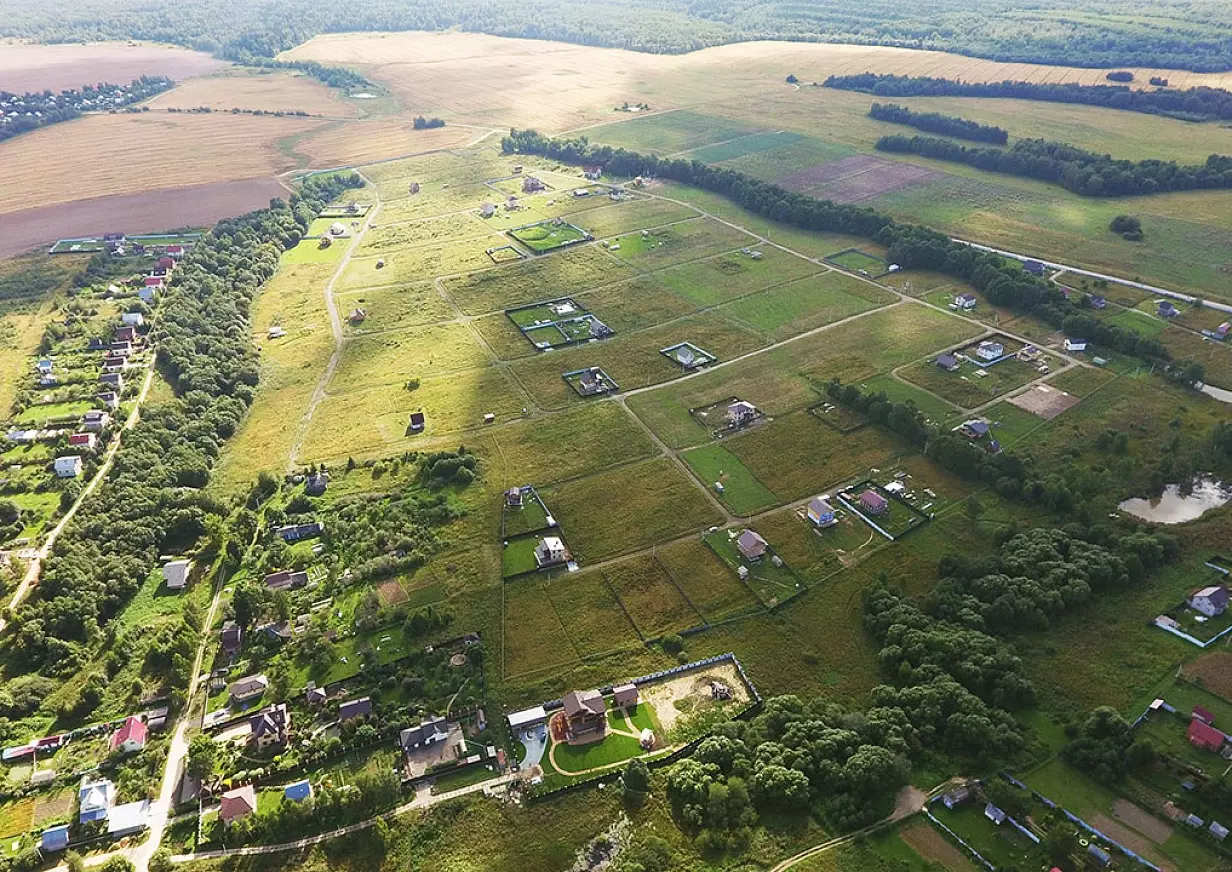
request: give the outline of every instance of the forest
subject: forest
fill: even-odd
[[[1082,196],[1127,196],[1156,194],[1170,191],[1232,188],[1232,157],[1211,154],[1203,165],[1178,165],[1175,161],[1147,160],[1141,161],[1117,160],[1108,155],[1099,155],[1068,144],[1037,139],[1018,140],[1010,149],[969,147],[937,137],[891,135],[880,138],[874,146],[880,151],[911,154],[970,165],[984,170],[1050,182]]]
[[[973,83],[941,78],[865,73],[845,76],[831,76],[823,83],[825,87],[862,92],[884,97],[943,96],[1022,99],[1049,102],[1090,105],[1166,116],[1191,121],[1232,120],[1232,92],[1217,88],[1135,90],[1126,85],[1082,85],[1075,83],[1044,84],[1013,81],[994,83]]]
[[[297,243],[322,206],[345,189],[363,184],[357,173],[312,176],[288,201],[272,200],[269,208],[221,223],[191,251],[171,284],[155,328],[160,373],[176,388],[177,399],[144,411],[140,422],[127,433],[111,474],[83,504],[48,558],[35,596],[15,614],[9,652],[27,666],[65,675],[87,664],[106,624],[116,616],[157,564],[159,555],[187,548],[218,531],[217,517],[226,511],[202,491],[223,442],[234,433],[253,397],[258,378],[257,351],[248,340],[249,307],[259,288],[276,271],[281,251]]]
[[[920,113],[896,104],[884,104],[874,102],[867,115],[876,120],[909,126],[931,133],[999,145],[1005,145],[1008,140],[1008,133],[1003,129],[995,126],[985,125],[966,119],[934,112]]]
[[[1111,0],[1041,0],[1027,8],[1007,0],[925,0],[910,4],[878,0],[853,5],[845,0],[810,0],[803,2],[736,0],[613,0],[591,3],[538,0],[459,0],[446,4],[417,0],[364,0],[334,6],[301,0],[226,0],[222,2],[155,0],[137,5],[115,0],[53,1],[39,4],[0,0],[0,36],[63,42],[131,38],[180,44],[234,59],[269,58],[320,33],[385,30],[458,30],[659,52],[680,52],[746,40],[769,38],[934,49],[998,60],[1095,67],[1139,66],[1208,71],[1232,70],[1232,11],[1220,0],[1156,0],[1148,18],[1129,15]]]

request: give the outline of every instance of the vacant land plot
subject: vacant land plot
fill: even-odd
[[[545,298],[545,289],[551,289],[551,296],[567,296],[594,287],[619,281],[633,274],[627,267],[595,246],[584,246],[545,258],[530,260],[444,280],[443,285],[447,293],[467,315],[475,315],[498,311]]]
[[[1232,348],[1224,343],[1207,339],[1198,334],[1193,333],[1170,326],[1157,337],[1168,349],[1176,360],[1192,360],[1204,366],[1206,382],[1225,389],[1232,389]]]
[[[1116,378],[1116,374],[1107,370],[1087,367],[1075,367],[1057,375],[1048,380],[1048,384],[1079,397],[1084,397]]]
[[[685,205],[662,199],[637,198],[626,202],[590,209],[582,213],[565,215],[566,220],[582,228],[595,237],[603,237],[615,235],[698,217],[698,211]]]
[[[1225,652],[1215,651],[1204,654],[1183,667],[1184,675],[1191,680],[1199,681],[1202,687],[1232,703],[1232,654]]]
[[[899,832],[900,838],[927,862],[939,864],[950,872],[975,872],[976,867],[966,854],[956,847],[938,830],[931,824],[924,822],[915,822],[903,827]]]
[[[636,630],[601,572],[592,572],[560,575],[546,582],[546,592],[558,614],[562,616],[568,637],[583,657],[601,654],[612,650],[640,644],[641,640]]]
[[[860,388],[867,393],[884,393],[891,402],[910,402],[930,420],[938,422],[944,421],[955,415],[958,410],[953,404],[949,403],[937,396],[889,374],[884,374],[860,383]]]
[[[721,445],[707,445],[684,453],[682,457],[706,487],[713,487],[717,492],[719,485],[723,488],[718,497],[738,515],[747,515],[774,504],[775,496],[744,465],[738,458]]]
[[[691,159],[713,164],[732,160],[749,155],[778,149],[801,141],[804,137],[788,131],[780,131],[772,133],[757,133],[739,137],[724,142],[694,150],[687,156]]]
[[[655,551],[661,565],[692,604],[709,620],[714,621],[729,615],[762,609],[761,604],[754,596],[698,537],[668,545]]]
[[[619,147],[662,154],[673,154],[692,150],[704,145],[738,139],[753,132],[751,128],[738,123],[689,111],[677,111],[643,118],[636,118],[592,129],[586,134],[596,141]]]
[[[579,656],[546,591],[545,582],[538,577],[532,576],[503,584],[505,618],[503,624],[504,673],[507,677],[559,665],[575,660]]]
[[[398,285],[387,285],[339,294],[336,299],[341,315],[346,319],[343,330],[355,334],[377,332],[446,321],[453,317],[453,310],[437,290],[432,280]],[[362,317],[348,317],[362,309]]]
[[[776,183],[787,189],[815,195],[842,203],[855,203],[867,200],[935,178],[940,175],[935,171],[904,162],[888,160],[870,155],[857,155],[790,173],[777,179]]]
[[[1038,385],[1031,389],[1011,398],[1008,402],[1045,420],[1050,420],[1079,402],[1080,398],[1064,391],[1052,385]]]
[[[984,368],[973,363],[961,362],[959,370],[952,372],[942,369],[932,359],[919,361],[897,371],[901,377],[939,396],[945,400],[963,408],[973,408],[1005,394],[1042,376],[1035,366],[1014,358]]]
[[[829,273],[789,283],[736,300],[721,307],[720,311],[778,340],[893,302],[896,297],[869,284],[837,272]]]
[[[689,604],[674,584],[672,578],[653,556],[639,556],[605,568],[602,572],[644,637],[652,638],[674,630],[679,630],[701,623],[702,618]]]
[[[698,531],[721,520],[719,513],[698,490],[693,481],[671,461],[661,458],[630,467],[625,467],[563,484],[544,492],[544,498],[553,508],[554,516],[568,534],[571,547],[580,561],[591,562],[663,542],[692,531]],[[610,496],[620,493],[618,501]]]
[[[871,276],[879,276],[888,270],[888,264],[881,258],[859,249],[850,249],[827,256],[826,260],[839,266],[849,271]]]
[[[408,378],[439,374],[483,365],[492,359],[466,326],[458,323],[448,323],[374,335],[359,336],[347,342],[329,388],[331,393],[378,384],[390,384],[404,381]]]
[[[651,327],[695,312],[698,307],[688,300],[667,289],[655,275],[640,275],[629,281],[584,293],[574,298],[589,311],[601,314],[603,322],[618,334]]]
[[[747,246],[756,241],[748,235],[708,218],[698,218],[628,235],[613,238],[609,250],[614,256],[640,270],[653,270]]]
[[[125,83],[144,75],[162,75],[178,81],[208,74],[227,67],[227,63],[204,53],[168,46],[143,43],[135,45],[118,42],[105,43],[45,45],[41,44],[6,43],[0,62],[0,90],[16,93],[50,91],[79,88],[88,83],[104,82]]]
[[[338,118],[355,117],[358,113],[355,105],[340,98],[339,92],[309,76],[289,71],[229,67],[212,75],[182,81],[174,88],[156,96],[147,103],[154,112],[169,109],[191,110],[207,107],[217,112],[228,112],[233,109],[257,110],[288,113],[301,112]]]
[[[699,306],[711,306],[773,286],[822,272],[823,268],[802,258],[768,246],[757,259],[738,251],[682,265],[657,273],[657,278],[666,286]]]
[[[402,283],[437,276],[455,274],[490,266],[493,262],[486,252],[490,248],[505,244],[505,239],[494,235],[466,240],[455,240],[439,245],[422,246],[417,248],[394,251],[379,257],[354,258],[349,262],[338,283],[339,290]]]
[[[358,250],[360,254],[378,254],[388,251],[431,244],[446,244],[459,239],[491,235],[491,229],[473,212],[463,212],[397,224],[383,224],[367,231]]]

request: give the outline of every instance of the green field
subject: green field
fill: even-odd
[[[737,514],[746,515],[774,504],[776,498],[737,458],[721,445],[707,445],[684,453],[682,457],[702,482],[709,488],[720,482],[724,489],[717,496]]]
[[[861,250],[850,250],[827,256],[826,260],[850,271],[872,277],[876,277],[887,271],[888,265],[883,259],[869,254]]]
[[[585,230],[558,219],[553,221],[534,224],[508,231],[510,236],[537,253],[543,253],[584,241],[589,237]]]

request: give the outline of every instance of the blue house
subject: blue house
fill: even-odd
[[[311,785],[307,779],[302,780],[286,786],[284,790],[284,799],[295,802],[302,802],[312,797],[313,793]]]
[[[98,781],[83,783],[79,791],[79,823],[86,823],[107,820],[115,799],[115,787],[109,780],[103,779]]]
[[[1107,299],[1103,296],[1095,295],[1090,297],[1090,303],[1092,308],[1098,310],[1104,310],[1107,306]]]
[[[1099,867],[1106,867],[1110,865],[1112,859],[1109,853],[1095,844],[1090,844],[1086,852],[1090,855]]]
[[[833,525],[836,521],[836,516],[833,507],[829,504],[827,500],[818,497],[811,499],[807,506],[807,517],[816,525],[820,527]]]
[[[66,824],[46,829],[41,835],[40,848],[44,852],[65,850],[69,843],[69,825]]]
[[[1035,260],[1028,260],[1023,263],[1023,268],[1025,270],[1033,275],[1042,276],[1045,270],[1044,264],[1042,262]]]
[[[1160,317],[1170,318],[1175,317],[1181,313],[1177,310],[1171,302],[1167,301],[1161,301],[1158,305],[1157,312]]]

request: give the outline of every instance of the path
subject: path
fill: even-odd
[[[1021,261],[1035,260],[1049,268],[1058,269],[1093,278],[1112,282],[1191,303],[1198,297],[1136,281],[1121,278],[1065,264],[992,247],[965,240],[954,238],[953,241],[964,244],[976,249],[1001,255]],[[1232,313],[1232,305],[1204,300],[1203,303],[1205,307],[1224,312]]]
[[[145,379],[132,409],[121,430],[112,441],[97,472],[53,529],[47,535],[42,545],[31,559],[21,582],[7,604],[6,613],[12,615],[39,580],[43,562],[51,552],[56,541],[83,503],[99,486],[110,470],[122,440],[123,433],[131,429],[140,420],[140,409],[150,390],[155,372],[152,358],[147,367]],[[8,619],[0,615],[0,633],[7,627]]]
[[[291,474],[297,466],[299,454],[316,410],[325,398],[327,385],[332,378],[340,361],[345,341],[341,320],[334,297],[334,288],[354,255],[364,234],[370,229],[381,204],[378,187],[360,173],[366,184],[371,186],[373,202],[358,233],[353,235],[347,250],[337,269],[325,287],[324,294],[334,341],[334,347],[328,362],[315,387],[307,408],[299,423],[288,458],[287,472]]]

